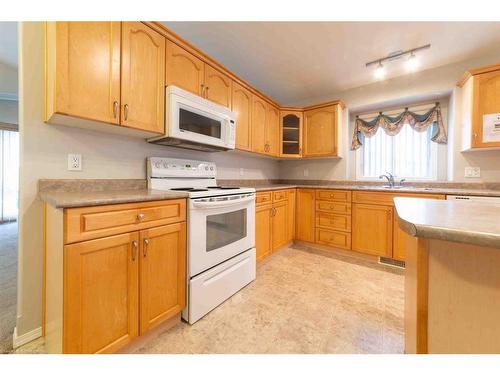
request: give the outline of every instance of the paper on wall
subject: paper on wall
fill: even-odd
[[[482,142],[500,142],[500,113],[495,113],[493,114],[487,114],[483,115],[483,138]]]

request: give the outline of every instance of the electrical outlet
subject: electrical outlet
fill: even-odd
[[[67,169],[70,171],[82,171],[82,155],[80,154],[68,154],[68,165]]]
[[[309,173],[308,169],[304,169],[303,171],[303,175],[304,177],[308,177]]]
[[[244,168],[240,168],[239,171],[239,175],[242,176],[244,175]]]
[[[480,167],[465,167],[465,172],[464,176],[467,178],[479,178],[480,176]]]

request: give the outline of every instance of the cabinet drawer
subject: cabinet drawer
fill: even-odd
[[[333,230],[338,230],[347,232],[351,232],[351,216],[345,215],[341,215],[331,214],[323,212],[316,212],[316,227]]]
[[[319,211],[323,211],[329,213],[336,213],[350,215],[351,211],[351,203],[332,202],[326,201],[316,201],[316,210]]]
[[[282,190],[283,191],[274,191],[273,194],[273,202],[278,202],[283,201],[287,199],[287,192]]]
[[[351,192],[349,191],[335,190],[316,190],[316,199],[326,200],[330,201],[334,201],[351,202]]]
[[[381,192],[361,191],[353,191],[352,198],[353,202],[358,203],[369,204],[388,205],[392,205],[393,203],[394,194],[390,193]]]
[[[334,247],[346,249],[351,249],[351,234],[346,232],[333,231],[324,229],[316,228],[316,243],[322,244]]]
[[[65,243],[70,243],[138,230],[183,221],[186,219],[186,203],[184,199],[160,201],[141,203],[137,203],[66,209],[64,217],[65,223]]]
[[[256,194],[256,204],[257,206],[266,204],[272,202],[272,192],[260,192]]]

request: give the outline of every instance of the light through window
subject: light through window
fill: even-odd
[[[389,172],[400,178],[419,180],[436,180],[437,150],[437,145],[430,140],[432,132],[432,127],[430,127],[424,132],[419,133],[412,129],[410,125],[405,124],[396,136],[388,136],[383,129],[379,129],[373,137],[364,139],[363,145],[357,152],[357,174],[358,178],[365,179],[377,178],[382,174]]]

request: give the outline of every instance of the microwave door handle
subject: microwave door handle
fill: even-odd
[[[214,202],[193,202],[193,207],[198,208],[203,208],[207,209],[216,208],[227,207],[252,201],[256,198],[253,196],[244,198],[241,199],[224,201]]]

